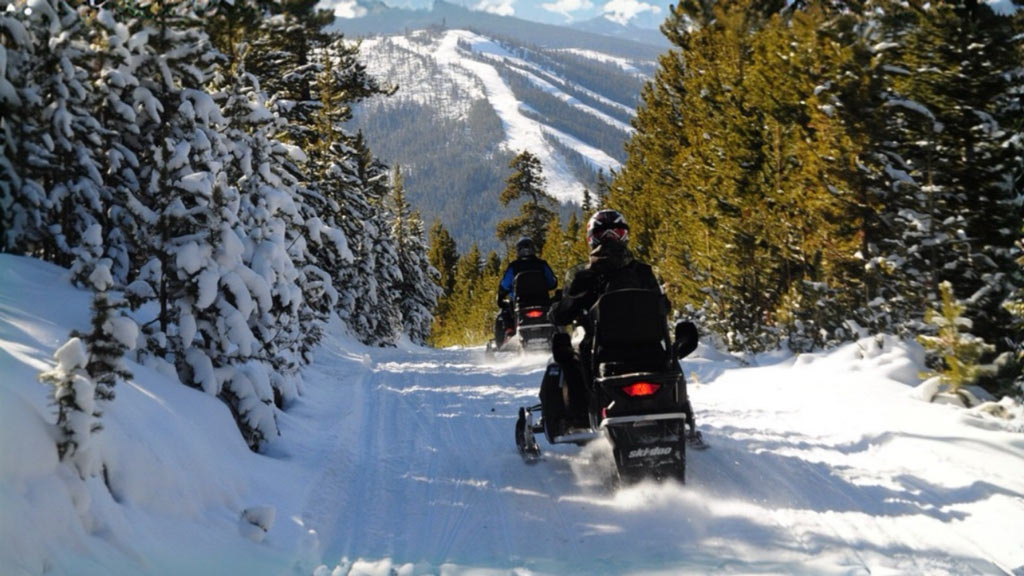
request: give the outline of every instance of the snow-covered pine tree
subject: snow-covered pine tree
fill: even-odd
[[[111,259],[103,257],[103,236],[100,224],[94,224],[84,233],[82,245],[76,250],[76,257],[72,269],[73,278],[80,284],[93,290],[91,329],[83,338],[87,348],[88,356],[87,373],[96,385],[95,397],[99,400],[108,402],[114,399],[114,390],[118,383],[131,379],[131,374],[125,364],[125,355],[136,348],[139,331],[137,324],[127,314],[127,303],[121,292],[113,290],[116,286],[111,270]]]
[[[72,262],[74,249],[86,229],[103,218],[103,178],[92,148],[102,131],[90,108],[91,96],[88,77],[92,67],[92,52],[86,36],[87,30],[77,11],[63,0],[47,0],[13,7],[3,15],[5,44],[11,44],[1,57],[4,81],[0,86],[0,100],[3,104],[3,175],[0,180],[0,245],[4,250],[33,255],[66,266]]]
[[[47,209],[45,191],[30,178],[23,177],[24,142],[31,139],[34,131],[29,123],[29,109],[34,105],[21,95],[27,89],[35,92],[35,86],[29,85],[34,54],[35,37],[38,33],[32,20],[24,10],[2,10],[0,14],[0,98],[0,199],[0,250],[15,253],[31,253],[34,246],[41,245],[45,233],[44,224]],[[25,119],[14,122],[14,118]]]
[[[222,132],[227,123],[213,97],[206,90],[214,68],[224,58],[212,46],[191,3],[165,3],[128,21],[133,47],[131,74],[137,85],[131,92],[130,106],[135,110],[136,131],[124,134],[126,165],[122,165],[123,182],[137,182],[137,191],[126,185],[128,221],[136,225],[132,232],[138,240],[136,261],[142,265],[133,269],[130,288],[134,297],[154,298],[159,308],[157,317],[145,324],[147,357],[151,362],[171,362],[181,381],[225,400],[234,414],[245,439],[255,451],[277,431],[269,364],[259,361],[258,348],[249,325],[250,317],[258,313],[256,301],[270,303],[269,290],[242,260],[244,233],[238,220],[239,198],[237,189],[228,183],[225,166],[231,163],[231,147]]]
[[[92,330],[84,337],[89,355],[89,361],[86,367],[87,372],[96,384],[96,396],[98,400],[112,401],[115,395],[114,391],[117,385],[132,378],[132,374],[126,367],[125,356],[135,348],[139,331],[137,324],[126,314],[127,304],[120,293],[96,287],[92,305]]]
[[[342,202],[342,226],[350,239],[357,265],[350,271],[351,275],[339,289],[344,288],[352,293],[352,298],[343,297],[342,302],[352,301],[354,306],[343,315],[364,343],[375,345],[394,345],[402,332],[402,319],[399,304],[399,285],[402,281],[395,241],[390,234],[393,217],[386,200],[389,193],[388,167],[373,158],[360,132],[351,139],[355,187],[347,192]]]
[[[57,364],[53,369],[40,374],[40,379],[54,386],[53,399],[57,409],[57,427],[60,432],[57,447],[59,459],[72,461],[82,477],[96,475],[102,467],[97,455],[90,447],[93,436],[102,429],[101,419],[104,405],[114,400],[116,386],[132,377],[125,363],[125,354],[134,348],[139,331],[135,322],[125,314],[126,304],[121,294],[109,290],[112,281],[107,262],[99,262],[90,278],[94,292],[92,307],[92,327],[89,333],[84,335],[75,334],[54,354]]]
[[[377,226],[378,218],[371,200],[374,186],[380,186],[386,178],[386,169],[363,170],[360,139],[347,134],[342,125],[351,118],[351,104],[362,98],[384,92],[357,61],[358,49],[339,38],[322,37],[314,54],[319,65],[315,89],[320,105],[313,118],[317,137],[307,145],[309,189],[305,197],[310,250],[319,269],[329,271],[332,285],[339,297],[333,307],[357,337],[365,343],[378,344],[393,340],[400,325],[393,316],[394,304],[380,298],[376,243],[389,232]],[[304,132],[298,138],[309,137]]]
[[[301,313],[305,306],[298,282],[299,272],[289,249],[300,237],[301,220],[294,199],[296,195],[296,179],[290,169],[289,147],[274,138],[278,120],[266,107],[266,97],[257,78],[246,69],[250,51],[246,42],[233,42],[243,31],[229,29],[253,23],[251,13],[239,2],[216,19],[228,29],[222,29],[228,61],[215,81],[223,98],[222,109],[229,123],[224,132],[231,147],[231,161],[224,167],[228,180],[238,186],[239,204],[236,233],[243,245],[241,259],[254,297],[255,307],[247,319],[250,330],[256,340],[254,356],[272,368],[269,374],[276,404],[280,407],[297,397],[299,390],[299,371],[303,361],[301,350],[304,330]],[[295,251],[296,260],[302,261],[306,257],[303,249]]]
[[[101,428],[96,407],[96,395],[95,384],[87,373],[88,354],[84,343],[79,337],[72,337],[55,352],[56,367],[40,374],[40,380],[54,386],[53,397],[57,410],[57,425],[59,432],[57,443],[58,457],[62,460],[70,459],[79,453],[87,451],[92,435]]]
[[[851,203],[861,227],[858,257],[862,260],[863,271],[859,305],[853,313],[856,322],[873,333],[894,333],[909,337],[909,322],[920,315],[917,300],[910,302],[900,286],[915,279],[904,279],[903,260],[892,256],[896,246],[890,242],[892,214],[884,209],[909,181],[908,166],[899,153],[897,139],[892,136],[891,115],[900,111],[901,97],[891,91],[892,77],[905,75],[902,58],[906,48],[901,40],[908,34],[912,23],[901,6],[890,5],[889,0],[882,0],[883,6],[872,0],[873,7],[853,17],[832,19],[829,23],[835,37],[846,38],[851,56],[846,70],[838,71],[834,84],[843,104],[835,108],[845,122],[847,135],[858,149],[855,175],[851,175]]]
[[[943,128],[936,136],[940,153],[936,161],[942,165],[941,183],[949,189],[949,206],[958,219],[957,237],[944,246],[945,260],[940,278],[951,281],[956,295],[964,301],[976,332],[1002,352],[1011,349],[1019,334],[1012,331],[1012,322],[1001,304],[1018,286],[1012,274],[1017,227],[1024,217],[1021,201],[1012,179],[1024,161],[1024,129],[1020,117],[1021,63],[1021,30],[1014,30],[1011,16],[996,13],[992,6],[984,3],[958,2],[935,6],[922,28],[922,33],[935,40],[937,72],[926,76],[928,101],[943,103],[937,118]]]
[[[412,209],[405,196],[404,183],[400,168],[395,166],[392,177],[391,208],[394,218],[391,230],[391,235],[396,245],[401,281],[397,287],[397,299],[400,309],[404,330],[412,342],[422,345],[426,344],[434,321],[433,312],[442,293],[439,273],[429,262],[424,228],[420,215]]]
[[[297,282],[304,301],[299,314],[302,329],[300,349],[303,362],[311,362],[313,349],[323,337],[325,328],[339,298],[329,271],[352,262],[347,240],[333,220],[336,210],[318,190],[313,190],[313,182],[319,182],[324,175],[323,164],[319,164],[326,142],[316,137],[318,112],[322,105],[317,92],[317,83],[324,67],[315,58],[329,41],[322,31],[327,22],[323,14],[317,13],[309,3],[293,3],[270,8],[279,10],[261,19],[259,28],[251,41],[251,55],[247,59],[247,69],[258,77],[268,97],[267,107],[274,116],[282,120],[281,129],[275,136],[296,152],[286,166],[296,177],[294,201],[300,217],[295,222],[302,224],[299,230],[286,230],[289,240],[289,253],[298,266]]]
[[[103,236],[100,224],[93,224],[83,233],[81,245],[76,249],[72,272],[74,281],[93,290],[91,313],[91,330],[85,335],[76,334],[55,354],[59,364],[52,370],[41,374],[40,378],[55,385],[53,399],[58,408],[57,425],[62,434],[57,447],[60,459],[71,458],[83,478],[99,472],[101,465],[94,452],[88,449],[93,434],[101,429],[102,406],[114,400],[116,386],[132,377],[125,364],[125,354],[135,348],[139,331],[137,324],[126,315],[127,305],[121,293],[113,291],[114,281],[110,268],[111,260],[103,257]]]
[[[998,16],[986,4],[938,3],[919,10],[896,6],[882,22],[890,48],[896,57],[886,65],[891,72],[885,96],[889,116],[876,140],[886,146],[894,186],[881,214],[888,227],[886,239],[879,243],[882,258],[876,259],[906,312],[900,324],[917,333],[924,309],[939,300],[938,283],[949,280],[957,297],[963,300],[978,332],[1003,345],[1010,324],[1000,303],[1014,288],[1009,271],[1016,225],[1021,219],[1020,207],[1006,174],[1020,158],[1012,143],[1020,138],[1011,127],[1019,124],[1019,116],[1009,112],[1014,98],[1013,70],[1019,69],[1019,51],[1014,47],[1008,18]]]
[[[126,286],[128,301],[135,302],[154,297],[155,293],[149,284],[140,281],[128,286],[137,277],[139,269],[148,260],[144,243],[152,220],[151,215],[139,203],[139,191],[142,187],[142,169],[138,155],[140,142],[146,141],[140,131],[139,116],[144,110],[135,96],[140,84],[136,77],[137,65],[146,58],[146,43],[140,41],[139,26],[128,6],[122,3],[108,3],[102,8],[85,13],[94,52],[94,60],[91,81],[95,114],[103,126],[99,141],[91,145],[102,160],[104,180],[107,195],[104,199],[104,253],[111,261],[111,270],[116,284]],[[136,29],[134,34],[128,22]],[[142,290],[138,295],[133,289]]]

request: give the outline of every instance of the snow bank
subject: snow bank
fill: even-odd
[[[55,409],[48,395],[53,387],[38,381],[39,372],[55,367],[54,354],[64,368],[83,363],[84,348],[65,343],[71,329],[88,330],[91,294],[69,287],[69,272],[41,262],[0,254],[0,503],[0,565],[4,576],[35,574],[186,574],[241,573],[236,568],[266,562],[265,570],[276,570],[291,555],[255,547],[259,543],[241,534],[234,525],[245,509],[259,509],[253,495],[256,474],[270,474],[278,462],[249,452],[226,406],[219,400],[138,364],[127,362],[134,379],[115,389],[115,401],[100,405],[102,430],[91,437],[89,453],[98,463],[97,475],[83,478],[72,464],[57,461]],[[264,511],[257,520],[271,534],[273,518]],[[278,532],[293,538],[298,532],[287,526]]]

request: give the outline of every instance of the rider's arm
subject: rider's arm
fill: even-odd
[[[548,289],[551,290],[555,289],[557,286],[557,279],[552,270],[550,266],[545,262],[543,268],[547,284]]]
[[[512,292],[515,275],[514,267],[510,264],[506,270],[499,285],[499,294],[501,297]]]
[[[672,309],[670,301],[667,295],[664,291],[661,283],[650,266],[645,264],[646,273],[642,275],[643,281],[645,285],[644,287],[651,290],[655,290],[661,294],[661,298],[663,309],[663,311],[666,315],[670,313]]]
[[[563,294],[563,298],[552,306],[549,312],[549,317],[555,324],[566,325],[574,321],[596,301],[597,278],[592,271],[585,269],[577,272],[571,283],[567,294]]]

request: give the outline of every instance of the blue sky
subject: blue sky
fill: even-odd
[[[665,0],[447,0],[474,9],[546,23],[561,24],[583,21],[602,15],[624,24],[628,23],[647,28],[656,28],[664,21],[671,1]],[[362,16],[361,9],[354,0],[322,0],[321,6],[333,9],[338,16],[348,18]],[[428,9],[434,0],[384,0],[388,6],[418,9]]]

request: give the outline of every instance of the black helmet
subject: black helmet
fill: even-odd
[[[535,244],[531,238],[527,237],[521,237],[516,244],[516,250],[518,258],[523,258],[535,255],[536,251]]]
[[[587,240],[590,247],[594,248],[607,241],[612,241],[624,244],[628,241],[629,236],[628,232],[629,228],[623,215],[616,210],[600,210],[591,217],[587,225]]]

